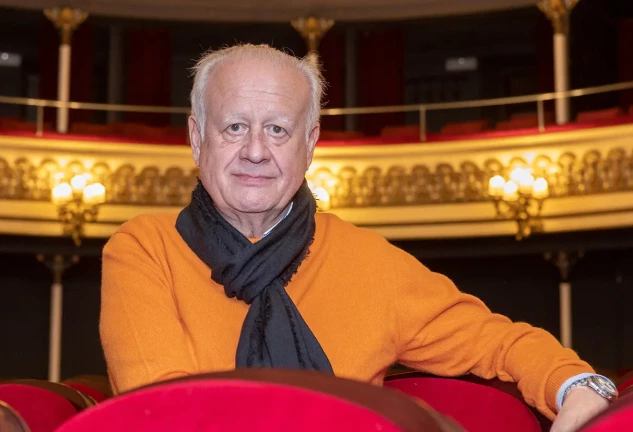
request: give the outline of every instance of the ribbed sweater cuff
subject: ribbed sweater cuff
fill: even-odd
[[[558,412],[557,403],[557,394],[562,385],[571,377],[584,373],[595,373],[595,371],[589,367],[577,365],[573,365],[571,366],[565,366],[557,369],[551,374],[546,383],[545,388],[545,400],[550,410],[555,414]]]

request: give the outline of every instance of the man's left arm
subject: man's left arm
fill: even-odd
[[[558,412],[557,399],[559,391],[569,379],[583,373],[594,373],[593,369],[572,350],[564,348],[549,332],[523,323],[513,323],[507,317],[492,313],[479,299],[459,291],[449,279],[429,270],[408,254],[403,253],[399,266],[396,312],[400,351],[398,355],[399,362],[410,367],[441,376],[457,376],[471,373],[487,379],[497,377],[504,381],[516,382],[526,401],[552,420]],[[564,420],[569,423],[586,421],[606,406],[606,401],[595,392],[572,389],[563,407],[558,423]],[[586,410],[584,404],[596,408]]]

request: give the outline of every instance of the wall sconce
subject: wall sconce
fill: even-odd
[[[91,174],[77,174],[72,177],[69,182],[61,182],[54,187],[51,192],[51,200],[58,208],[58,215],[63,225],[63,229],[64,235],[71,236],[76,246],[81,245],[81,238],[84,232],[84,224],[88,222],[92,222],[96,220],[98,213],[99,205],[105,202],[106,194],[105,188],[101,183],[93,182]],[[63,172],[56,175],[56,180],[62,180],[64,176]]]
[[[517,225],[516,239],[520,240],[530,236],[532,232],[543,228],[540,218],[544,200],[549,196],[549,186],[547,180],[541,177],[535,179],[529,168],[516,167],[510,174],[509,180],[499,174],[489,179],[488,193],[494,201],[497,217],[516,221]]]
[[[322,187],[316,187],[312,181],[308,180],[308,185],[313,195],[317,202],[317,211],[325,211],[329,210],[331,206],[330,199],[330,195],[326,189]]]

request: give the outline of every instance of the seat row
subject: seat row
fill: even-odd
[[[142,430],[163,431],[182,430],[213,431],[220,430],[243,431],[256,429],[262,431],[414,431],[447,432],[467,431],[482,432],[512,431],[519,432],[537,432],[550,430],[551,422],[524,403],[515,384],[467,376],[456,379],[435,377],[416,372],[397,373],[387,377],[383,388],[313,372],[250,369],[230,372],[207,374],[176,379],[151,385],[113,397],[106,378],[91,376],[78,377],[60,384],[35,380],[0,381],[0,432],[26,432],[135,431]],[[584,432],[628,430],[633,422],[633,373],[622,379],[620,386],[621,398],[606,411],[583,428]]]

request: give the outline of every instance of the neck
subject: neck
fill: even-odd
[[[290,208],[290,203],[280,211],[274,210],[262,213],[244,213],[229,211],[216,207],[219,213],[236,229],[247,238],[251,238],[260,239],[269,230],[282,220]]]

